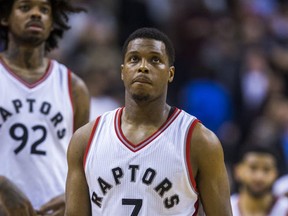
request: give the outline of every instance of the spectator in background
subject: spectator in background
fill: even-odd
[[[288,158],[287,143],[288,119],[287,115],[288,111],[288,100],[282,95],[271,95],[266,102],[263,110],[261,114],[256,118],[252,121],[249,133],[246,138],[250,144],[253,140],[257,140],[262,145],[273,149],[278,152],[278,157],[277,159],[279,171],[279,176],[286,174],[288,169]]]
[[[80,3],[88,10],[87,13],[75,14],[71,17],[70,22],[73,27],[71,30],[71,34],[66,35],[65,40],[62,40],[60,44],[60,48],[51,53],[50,52],[50,57],[57,58],[64,62],[76,71],[79,76],[84,80],[89,90],[91,98],[90,103],[90,115],[89,119],[93,120],[104,112],[108,111],[120,106],[123,104],[122,84],[119,79],[119,67],[115,66],[120,64],[120,51],[117,46],[118,42],[118,29],[116,23],[115,10],[119,4],[115,2],[111,4],[112,1],[101,1],[93,2],[85,1]]]
[[[231,99],[229,94],[227,90],[220,84],[210,79],[196,79],[190,82],[183,86],[179,95],[180,106],[189,113],[194,115],[198,117],[207,127],[218,135],[221,128],[225,123],[232,120],[233,113],[233,109]]]
[[[89,56],[90,60],[82,69],[81,75],[86,83],[90,93],[91,98],[90,103],[90,121],[95,120],[98,116],[103,114],[104,112],[112,110],[117,108],[123,104],[123,96],[120,92],[124,87],[120,86],[121,82],[119,82],[119,69],[112,65],[111,62],[115,63],[119,62],[119,60],[116,52],[110,49],[106,49],[98,49],[99,52],[96,52]],[[94,60],[97,59],[97,61]]]
[[[278,157],[273,148],[256,145],[255,142],[244,147],[240,153],[239,160],[235,167],[235,178],[239,186],[239,191],[231,196],[232,211],[234,216],[239,216],[243,215],[248,216],[252,215],[279,216],[287,216],[288,212],[288,199],[285,197],[275,197],[272,192],[272,187],[278,175]]]
[[[243,61],[241,67],[239,79],[240,87],[241,102],[241,106],[239,109],[239,124],[242,132],[243,140],[249,132],[254,119],[255,119],[261,114],[264,104],[267,99],[269,95],[270,79],[270,75],[272,71],[268,64],[268,61],[265,52],[261,47],[257,46],[258,47],[251,47],[247,48],[243,54]]]

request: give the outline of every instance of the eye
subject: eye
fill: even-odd
[[[139,58],[136,56],[131,56],[130,58],[130,62],[134,63],[139,61]]]
[[[48,7],[41,7],[41,12],[44,14],[49,14],[50,10],[50,8]]]
[[[273,167],[271,166],[272,167],[268,166],[266,167],[264,167],[263,170],[265,173],[268,173],[273,170]]]
[[[19,8],[22,12],[26,12],[29,11],[30,7],[29,5],[23,4],[24,5],[20,5]]]
[[[254,172],[259,168],[255,165],[250,165],[249,167],[252,172]]]
[[[160,58],[156,57],[152,57],[152,62],[155,63],[160,63]]]

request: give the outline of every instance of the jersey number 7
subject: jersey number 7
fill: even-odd
[[[134,208],[131,214],[131,216],[138,216],[139,213],[142,206],[142,199],[122,199],[122,205],[134,205]]]

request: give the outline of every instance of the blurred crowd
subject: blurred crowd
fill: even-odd
[[[231,188],[233,193],[232,169],[239,151],[242,147],[251,142],[261,145],[273,146],[279,153],[279,159],[280,177],[288,173],[288,1],[284,0],[116,0],[73,0],[78,4],[86,8],[88,12],[70,16],[70,23],[72,27],[64,36],[64,40],[60,41],[59,48],[52,52],[50,56],[69,66],[73,71],[85,80],[92,96],[91,104],[92,108],[91,119],[104,112],[123,105],[124,97],[124,90],[120,77],[120,66],[122,61],[121,48],[125,38],[134,30],[139,27],[149,26],[156,27],[168,34],[174,43],[176,54],[176,78],[169,88],[168,99],[169,104],[183,109],[199,118],[205,125],[216,133],[222,142],[227,166],[231,179]]]

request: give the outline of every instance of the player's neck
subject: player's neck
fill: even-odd
[[[252,196],[247,192],[245,191],[246,192],[243,191],[239,196],[239,207],[241,212],[243,216],[248,215],[268,215],[266,214],[270,212],[269,211],[274,202],[274,198],[272,194],[270,193],[268,193],[264,195],[261,197],[256,198]]]
[[[44,45],[42,46],[35,47],[23,46],[19,46],[14,43],[10,43],[8,44],[8,48],[5,52],[4,50],[2,57],[7,64],[8,66],[13,67],[31,70],[39,68],[45,66],[44,64],[48,62],[46,61],[45,60],[45,52]]]
[[[122,118],[123,119],[127,122],[130,123],[128,122],[135,124],[139,123],[140,124],[150,124],[161,125],[167,120],[169,113],[171,107],[168,104],[164,103],[159,104],[155,105],[153,102],[145,105],[138,105],[126,103]]]
[[[10,71],[16,75],[21,79],[26,82],[30,84],[32,84],[38,81],[46,72],[49,66],[49,59],[43,57],[39,50],[36,50],[32,51],[27,49],[19,48],[13,50],[9,49],[3,52],[0,57],[5,64],[9,69]]]
[[[165,104],[165,106],[160,109],[159,107],[145,107],[145,109],[133,106],[128,106],[124,108],[121,118],[121,128],[124,135],[129,141],[135,145],[139,144],[150,137],[167,121],[169,115],[170,107],[169,105]]]

